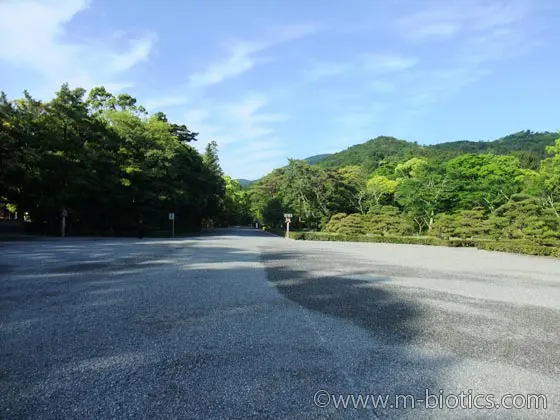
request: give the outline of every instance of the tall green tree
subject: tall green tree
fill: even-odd
[[[398,185],[398,181],[389,179],[388,177],[380,175],[374,175],[367,181],[366,192],[366,197],[371,200],[374,206],[392,203]]]
[[[419,234],[431,231],[436,215],[446,210],[446,205],[449,199],[447,180],[446,176],[442,168],[430,166],[426,164],[422,164],[410,172],[410,176],[400,181],[395,194],[397,202],[403,207],[415,224]]]
[[[341,178],[337,184],[339,192],[348,203],[353,211],[358,211],[362,214],[366,213],[369,207],[367,185],[367,172],[363,167],[356,165],[339,168],[338,173]]]
[[[551,209],[558,218],[560,218],[560,139],[558,139],[555,144],[547,148],[547,152],[551,156],[542,161],[539,173],[535,179],[535,184],[534,192],[539,196],[540,196],[545,206]]]
[[[560,246],[560,220],[550,208],[543,207],[536,197],[526,194],[514,194],[509,201],[497,209],[495,213],[490,217],[489,222],[492,226],[492,230],[495,236],[500,239],[522,239],[529,240],[544,245]]]
[[[466,154],[449,161],[446,168],[446,174],[450,188],[454,191],[454,209],[472,209],[476,207],[483,207],[492,212],[498,207],[508,201],[513,194],[518,193],[522,190],[526,173],[519,165],[519,160],[513,156],[501,156],[490,154]]]
[[[196,139],[196,133],[190,132],[183,124],[172,124],[162,112],[150,116],[136,99],[125,93],[114,96],[103,87],[93,88],[87,97],[83,88],[72,89],[65,83],[50,102],[42,102],[34,99],[26,91],[23,98],[10,101],[3,93],[0,97],[0,156],[2,163],[0,171],[0,200],[16,205],[19,217],[28,212],[34,224],[47,232],[57,232],[62,209],[68,210],[70,233],[94,233],[98,232],[129,233],[142,218],[145,225],[156,230],[168,225],[166,212],[175,212],[179,215],[178,227],[184,229],[197,229],[202,218],[214,216],[224,195],[224,183],[215,145],[204,157],[188,144]]]

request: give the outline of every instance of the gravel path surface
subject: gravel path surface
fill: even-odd
[[[230,229],[211,235],[176,240],[88,239],[75,238],[0,243],[0,419],[9,419],[339,419],[560,419],[560,260],[463,249],[382,244],[289,241],[249,229]],[[460,408],[474,405],[473,397],[481,393],[494,395],[476,400],[479,405],[499,403],[526,405],[530,394],[545,394],[548,409]],[[372,396],[387,398],[386,408],[374,408]],[[444,405],[459,408],[426,409],[439,404],[440,394]],[[347,399],[348,409],[336,404]],[[354,409],[350,393],[360,407]],[[426,404],[426,388],[431,395]]]

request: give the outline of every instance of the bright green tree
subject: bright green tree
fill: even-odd
[[[508,201],[512,194],[520,192],[523,187],[526,173],[520,166],[518,158],[511,156],[501,156],[490,154],[466,154],[449,161],[446,168],[446,175],[449,187],[454,192],[453,209],[472,209],[476,207],[483,207],[491,212],[504,203]]]
[[[387,204],[391,203],[394,199],[394,195],[396,191],[398,185],[398,181],[387,178],[389,177],[378,175],[373,175],[367,182],[366,193],[368,198],[372,201],[373,205],[378,206],[383,204]]]
[[[402,179],[399,183],[395,194],[397,202],[403,207],[405,211],[414,222],[417,228],[417,232],[421,234],[425,232],[429,233],[432,228],[436,215],[445,211],[448,198],[448,189],[446,176],[439,167],[421,164],[416,166],[413,170],[409,172],[410,177]]]

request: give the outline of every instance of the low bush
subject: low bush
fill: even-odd
[[[436,245],[437,246],[449,246],[449,241],[433,237],[416,237],[394,236],[370,235],[352,235],[336,233],[322,232],[293,232],[289,235],[291,239],[300,240],[338,241],[349,242],[391,243],[402,244]]]
[[[337,233],[321,232],[290,232],[290,238],[296,240],[338,241],[343,242],[358,242],[381,243],[408,244],[440,246],[459,247],[469,247],[491,251],[498,251],[539,256],[551,256],[560,258],[560,246],[544,246],[525,241],[517,240],[507,240],[497,241],[485,239],[462,239],[458,238],[450,239],[443,239],[435,237],[407,236],[356,235],[350,235]]]
[[[489,251],[497,251],[522,254],[538,256],[548,256],[560,258],[560,246],[544,246],[524,241],[506,240],[502,241],[491,241],[477,242],[477,248]]]
[[[341,234],[353,236],[367,234],[393,236],[410,235],[414,230],[408,219],[403,216],[398,208],[390,206],[376,206],[369,210],[369,214],[360,214],[356,213],[352,214],[338,213],[332,216],[328,223],[326,224],[324,232]]]

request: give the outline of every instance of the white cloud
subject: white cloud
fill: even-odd
[[[493,69],[492,62],[504,60],[524,54],[539,45],[523,24],[532,11],[530,2],[523,0],[488,1],[478,0],[456,0],[424,3],[421,9],[413,12],[397,21],[397,28],[404,37],[411,41],[418,42],[434,41],[441,38],[454,38],[449,40],[452,48],[444,65],[417,73],[405,101],[415,112],[456,93],[490,73]]]
[[[201,150],[210,141],[215,140],[220,147],[223,169],[234,176],[249,178],[261,176],[263,171],[272,169],[280,156],[286,156],[285,150],[275,138],[275,124],[287,120],[287,115],[280,113],[266,112],[262,111],[268,104],[269,100],[266,96],[258,94],[247,94],[241,101],[227,102],[209,99],[207,95],[208,89],[249,71],[259,64],[270,60],[260,54],[278,45],[296,40],[315,33],[321,29],[317,24],[301,24],[271,28],[255,41],[238,40],[232,43],[228,54],[225,58],[189,75],[184,85],[165,95],[148,100],[148,109],[169,108],[196,102],[197,108],[186,109],[182,119],[192,131],[200,133],[196,147]]]
[[[155,35],[151,34],[127,41],[128,47],[122,50],[106,43],[86,41],[80,42],[65,39],[67,24],[79,13],[87,10],[92,1],[86,0],[8,0],[0,2],[0,60],[10,63],[15,66],[32,70],[41,77],[36,81],[40,94],[49,95],[65,81],[79,83],[82,87],[89,88],[96,84],[110,84],[114,88],[121,88],[133,85],[129,80],[118,80],[123,74],[139,63],[147,59],[155,41]]]
[[[227,79],[243,73],[253,68],[256,62],[251,54],[255,51],[255,47],[248,44],[238,44],[233,47],[231,54],[226,60],[211,66],[201,72],[190,75],[188,85],[192,88],[200,88],[217,84]]]
[[[366,54],[362,57],[364,69],[370,71],[377,73],[392,73],[404,71],[416,66],[419,61],[417,57],[411,57],[393,53],[374,53],[372,54]]]
[[[323,61],[315,60],[310,63],[309,67],[303,70],[302,74],[305,82],[313,82],[322,79],[330,77],[338,76],[346,73],[352,69],[352,63],[345,62]]]
[[[229,56],[224,60],[213,64],[201,71],[190,75],[188,81],[188,88],[202,88],[218,84],[226,80],[247,72],[256,66],[258,62],[257,55],[262,52],[274,46],[295,40],[313,34],[319,30],[318,25],[304,24],[300,25],[291,25],[278,28],[270,35],[261,36],[261,40],[252,42],[242,41],[235,42],[232,46]]]
[[[146,101],[146,108],[152,111],[172,108],[186,105],[191,102],[204,103],[205,91],[209,88],[247,72],[254,68],[257,64],[267,62],[268,58],[259,57],[259,54],[277,45],[296,40],[315,33],[321,29],[319,25],[313,24],[297,24],[272,28],[269,32],[260,35],[257,41],[238,40],[231,43],[228,55],[223,59],[208,65],[203,70],[197,71],[188,75],[186,83],[175,88],[173,92],[151,98]],[[267,115],[250,116],[254,122],[276,122],[284,117],[267,113]],[[249,108],[244,111],[238,103],[230,112],[247,113],[251,114],[251,108],[260,107],[258,103],[245,103],[242,105]],[[251,126],[246,133],[254,136],[267,134],[269,130],[258,126]],[[216,136],[223,143],[231,142],[232,136]],[[214,133],[216,127],[200,123],[200,125]],[[219,112],[223,115],[228,112],[225,105]],[[211,110],[217,105],[209,105]],[[192,109],[187,112],[192,115]],[[257,100],[253,96],[252,101]]]
[[[516,30],[512,27],[503,27],[505,28],[494,29],[485,33],[478,34],[467,39],[464,47],[461,53],[461,61],[475,65],[479,64],[481,65],[493,61],[502,60],[522,55],[539,46],[540,42],[525,35],[522,31]]]
[[[184,120],[189,129],[200,133],[199,140],[196,145],[201,151],[211,139],[217,141],[220,149],[220,156],[224,170],[233,176],[243,178],[253,179],[272,169],[278,164],[279,160],[287,155],[285,148],[275,135],[275,124],[287,120],[287,115],[278,113],[264,112],[270,101],[264,95],[250,94],[239,101],[228,103],[221,103],[205,102],[204,108],[192,109],[186,112]]]
[[[109,66],[112,73],[119,73],[127,71],[139,63],[147,59],[156,40],[156,36],[154,34],[150,34],[140,39],[134,39],[129,42],[130,43],[129,50],[122,53],[113,52],[111,53],[107,53],[109,59],[106,64]]]
[[[419,62],[419,58],[396,53],[379,52],[375,53],[362,54],[347,61],[329,61],[311,60],[307,67],[302,71],[303,83],[315,82],[327,78],[349,74],[356,75],[366,72],[370,78],[370,73],[374,73],[377,75],[387,75],[408,70],[416,66]]]
[[[406,38],[417,41],[424,41],[439,38],[450,38],[459,34],[474,31],[482,31],[507,26],[521,21],[529,9],[531,2],[524,0],[491,1],[483,0],[438,0],[429,2],[422,2],[422,8],[398,19],[396,28],[399,33]]]

